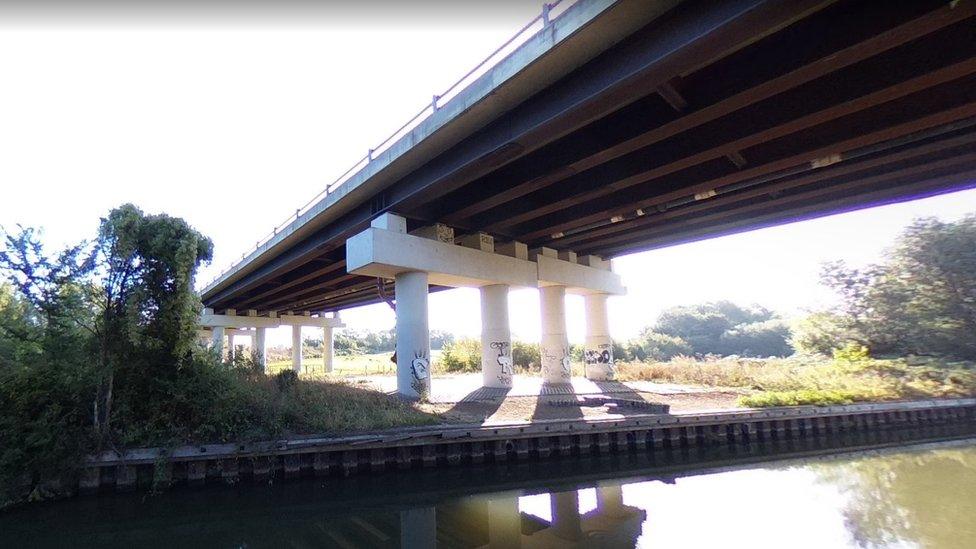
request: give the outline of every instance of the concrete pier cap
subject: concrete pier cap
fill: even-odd
[[[350,274],[396,280],[398,393],[411,398],[422,396],[420,381],[413,375],[417,360],[426,361],[425,371],[429,372],[429,340],[426,293],[429,284],[452,287],[475,287],[481,292],[483,382],[486,387],[511,388],[513,372],[507,298],[510,288],[539,288],[542,299],[543,335],[541,348],[544,378],[548,383],[568,383],[572,374],[565,324],[565,293],[582,294],[592,305],[587,308],[596,317],[588,323],[588,343],[592,338],[593,366],[586,371],[596,379],[613,379],[612,352],[606,321],[606,296],[627,293],[618,276],[611,271],[609,262],[595,256],[578,257],[576,253],[545,248],[531,251],[521,242],[496,242],[491,235],[480,232],[456,236],[453,228],[437,222],[408,233],[406,218],[385,212],[372,221],[370,227],[346,241],[346,267]],[[423,385],[429,390],[429,375]],[[610,359],[603,359],[608,348]]]

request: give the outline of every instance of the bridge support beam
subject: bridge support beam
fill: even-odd
[[[511,335],[509,322],[508,299],[509,286],[501,283],[480,287],[481,301],[482,333],[482,362],[483,386],[497,388],[511,388],[514,374],[511,350]]]
[[[565,303],[566,287],[558,285],[540,287],[541,327],[541,346],[540,351],[543,382],[551,384],[558,383],[569,383],[571,379],[571,363],[565,317]]]
[[[430,392],[430,345],[428,323],[428,276],[426,272],[410,271],[397,274],[395,278],[396,322],[397,391],[402,396],[413,399],[429,397]]]
[[[292,369],[297,374],[301,374],[303,370],[302,336],[300,324],[292,326]]]

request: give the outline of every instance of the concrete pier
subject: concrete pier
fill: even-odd
[[[396,328],[397,388],[400,395],[410,398],[426,398],[430,393],[430,345],[428,323],[428,275],[424,272],[411,271],[397,274],[395,291],[396,301]]]
[[[437,543],[436,510],[433,506],[400,511],[400,548],[405,549],[426,549],[436,547]]]
[[[609,334],[609,322],[607,308],[607,294],[598,293],[585,295],[584,300],[586,315],[586,332],[584,354],[584,365],[585,375],[588,379],[600,381],[609,381],[615,379],[615,371],[612,340]]]
[[[302,336],[300,324],[292,327],[292,369],[297,374],[301,374],[303,370]]]
[[[482,352],[482,363],[483,383],[484,387],[503,388],[512,388],[514,373],[513,368],[511,334],[509,324],[508,297],[509,286],[501,284],[481,286]]]
[[[572,491],[560,492],[550,495],[551,509],[551,527],[554,535],[562,540],[571,541],[579,540],[582,534],[580,517],[578,491]]]
[[[266,328],[262,327],[255,328],[254,345],[252,352],[255,361],[258,365],[261,372],[266,373],[267,371],[267,356],[266,333]]]
[[[224,342],[224,327],[214,327],[212,333],[212,349],[214,349],[218,356],[222,356],[223,352]]]
[[[330,374],[333,370],[334,348],[334,336],[333,329],[330,325],[323,327],[323,345],[322,349],[323,355],[323,371]]]
[[[571,378],[571,363],[565,318],[565,301],[566,287],[553,285],[539,288],[540,297],[542,337],[540,355],[543,379],[545,383],[569,383]]]

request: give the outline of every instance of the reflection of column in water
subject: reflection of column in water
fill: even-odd
[[[579,510],[578,491],[568,491],[564,492],[555,493],[550,496],[552,515],[551,527],[554,535],[565,540],[576,540],[581,538],[581,528]]]
[[[405,510],[400,512],[400,530],[401,548],[406,549],[424,549],[436,547],[436,512],[434,507],[428,507]]]
[[[597,488],[597,504],[598,512],[609,517],[621,517],[628,514],[626,509],[624,508],[621,485],[611,485],[609,486],[601,486]]]
[[[494,497],[489,500],[488,505],[489,516],[488,525],[489,547],[493,549],[497,548],[520,547],[521,543],[521,518],[518,505],[518,499],[515,495],[510,497]]]

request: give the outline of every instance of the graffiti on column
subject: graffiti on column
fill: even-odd
[[[587,365],[608,365],[613,363],[612,346],[608,344],[600,344],[598,349],[587,349],[585,353],[584,360]]]
[[[426,351],[415,351],[415,357],[411,362],[411,372],[413,379],[411,383],[412,387],[421,399],[425,399],[428,395],[429,389],[429,359],[426,355]]]
[[[615,366],[613,358],[613,352],[612,345],[608,343],[596,345],[597,349],[586,349],[584,356],[584,361],[587,366],[602,366],[604,369],[604,375],[608,378],[612,379],[615,375]]]
[[[496,359],[497,364],[501,366],[501,372],[497,377],[499,382],[506,385],[511,385],[513,373],[513,360],[509,352],[510,343],[505,341],[490,342],[490,348],[498,352]]]
[[[571,360],[570,353],[568,348],[564,348],[562,353],[561,364],[561,372],[560,374],[562,378],[568,381],[571,377]]]
[[[571,357],[568,349],[564,347],[556,351],[546,348],[542,349],[544,367],[551,368],[555,365],[559,368],[558,377],[568,381],[571,377]],[[549,373],[547,369],[546,376],[548,377]]]

